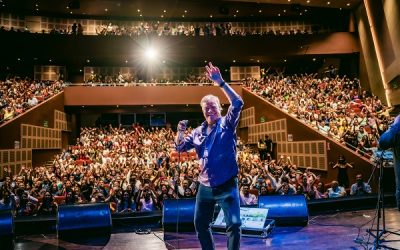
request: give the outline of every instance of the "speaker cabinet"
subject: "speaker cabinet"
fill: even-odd
[[[194,231],[194,217],[195,205],[196,199],[169,199],[164,201],[162,222],[165,232],[184,231]]]
[[[308,209],[306,201],[304,195],[274,195],[272,196],[259,196],[258,198],[259,208],[268,208],[268,213],[267,218],[275,220],[276,225],[297,225],[306,226],[308,223]]]
[[[62,238],[94,236],[109,236],[111,232],[112,224],[110,208],[108,203],[96,203],[94,204],[87,204],[71,205],[59,206],[58,210],[57,219],[57,232],[58,238]]]
[[[11,209],[0,209],[0,245],[5,249],[13,249],[14,241],[14,223],[12,211]]]

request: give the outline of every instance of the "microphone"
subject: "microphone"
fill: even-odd
[[[188,120],[182,120],[181,122],[185,124],[185,126],[187,126],[189,122]]]
[[[187,120],[181,120],[179,123],[179,125],[184,126],[185,126],[185,129],[187,128],[188,124],[189,121]],[[180,130],[179,130],[181,132],[185,130]],[[179,128],[180,126],[177,127]]]
[[[178,137],[177,137],[178,139],[177,144],[179,144],[183,141],[184,137],[184,133],[187,127],[189,121],[187,120],[181,120],[183,121],[179,121],[178,126]],[[180,128],[182,127],[183,125],[185,129]]]

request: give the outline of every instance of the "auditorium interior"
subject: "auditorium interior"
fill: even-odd
[[[244,101],[236,132],[236,149],[242,225],[241,249],[400,249],[400,201],[396,199],[396,152],[379,148],[380,136],[390,129],[400,110],[400,1],[395,0],[80,0],[0,0],[0,39],[2,48],[0,64],[0,243],[8,249],[201,249],[193,224],[196,196],[199,185],[199,158],[195,151],[177,152],[175,141],[178,122],[188,120],[187,135],[203,124],[204,118],[200,100],[210,93],[221,100],[222,115],[229,111],[231,103],[220,88],[207,77],[205,66],[211,63],[218,67],[224,80]],[[211,226],[216,249],[226,249],[225,227],[219,224],[222,211],[217,205],[214,210],[215,218]],[[253,227],[245,225],[258,216],[262,224]]]

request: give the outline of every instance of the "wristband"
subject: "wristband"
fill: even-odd
[[[225,81],[222,81],[219,85],[219,87],[222,87],[220,88],[224,87],[225,83],[226,85]]]

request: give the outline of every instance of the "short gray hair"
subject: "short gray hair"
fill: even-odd
[[[210,94],[205,96],[201,99],[201,100],[200,104],[202,108],[202,110],[207,102],[212,102],[216,103],[219,108],[220,111],[222,111],[222,106],[221,106],[219,98],[216,96]]]

